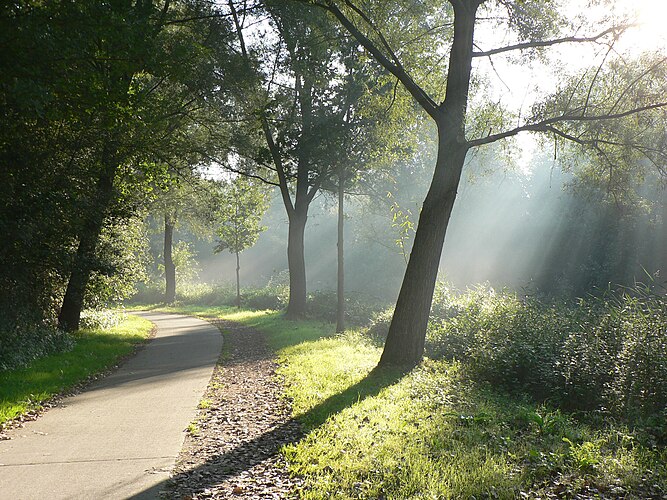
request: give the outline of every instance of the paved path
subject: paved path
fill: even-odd
[[[155,496],[156,486],[167,478],[183,443],[186,427],[194,418],[197,405],[209,381],[222,345],[222,338],[217,328],[206,322],[186,316],[156,313],[140,313],[158,326],[157,336],[113,374],[95,383],[82,393],[64,400],[62,404],[48,411],[40,418],[8,433],[13,439],[0,442],[0,499],[57,499],[150,498]]]

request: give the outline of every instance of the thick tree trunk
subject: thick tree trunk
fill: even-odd
[[[344,269],[344,176],[341,168],[339,177],[338,196],[338,229],[337,252],[337,313],[336,332],[339,333],[345,331],[345,307],[344,278],[345,274]]]
[[[236,252],[236,288],[237,294],[236,303],[238,309],[239,307],[240,310],[241,305],[240,282],[240,261],[239,252]]]
[[[108,164],[106,169],[102,172],[97,182],[95,204],[94,208],[88,212],[88,217],[83,226],[75,259],[61,307],[58,318],[58,327],[66,331],[70,332],[79,329],[81,312],[83,308],[85,292],[93,267],[95,259],[95,251],[102,231],[107,210],[113,195],[113,182],[116,168]]]
[[[165,213],[164,226],[164,246],[163,250],[165,274],[165,303],[169,304],[174,302],[176,297],[176,275],[172,252],[173,246],[174,223],[169,213]]]
[[[447,227],[457,192],[459,180],[467,149],[463,146],[454,147],[441,142],[435,176],[423,205],[413,246],[380,362],[380,365],[391,365],[414,366],[420,362],[424,351],[426,331],[438,269]]]
[[[307,218],[307,212],[304,210],[294,211],[289,215],[288,250],[288,259],[290,286],[289,302],[286,314],[288,318],[294,319],[302,317],[306,311],[306,276],[304,242],[304,235]]]
[[[438,154],[433,179],[422,208],[412,250],[379,366],[393,365],[413,366],[419,363],[423,355],[427,326],[438,269],[447,227],[456,196],[462,169],[469,146],[465,137],[465,121],[472,64],[473,40],[476,12],[481,0],[462,0],[452,3],[454,10],[454,36],[450,54],[445,101],[432,112],[438,127]]]

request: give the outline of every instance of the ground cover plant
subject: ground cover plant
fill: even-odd
[[[181,311],[235,321],[265,332],[280,361],[279,377],[283,377],[294,414],[304,425],[305,438],[282,449],[292,472],[303,477],[304,484],[298,495],[304,498],[528,498],[561,497],[638,498],[661,497],[667,493],[667,457],[664,422],[665,331],[666,319],[664,297],[640,290],[570,303],[540,300],[481,287],[459,294],[441,284],[432,313],[425,362],[409,372],[375,368],[381,353],[381,342],[387,314],[380,314],[372,327],[333,335],[333,325],[322,321],[290,322],[278,312],[187,307]]]
[[[111,367],[121,358],[131,353],[136,346],[147,339],[152,329],[152,323],[137,316],[128,316],[109,328],[96,327],[86,328],[70,334],[72,344],[69,350],[52,353],[34,360],[24,367],[0,371],[0,427],[6,422],[28,412],[38,410],[45,401],[68,390],[92,376]],[[87,323],[97,323],[100,319],[113,323],[108,314],[94,322],[90,315],[84,316]]]

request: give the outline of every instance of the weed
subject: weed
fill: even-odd
[[[212,404],[212,402],[210,399],[204,398],[199,402],[198,407],[200,409],[207,409],[211,408]]]

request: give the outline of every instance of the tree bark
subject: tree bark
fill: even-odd
[[[439,148],[436,174],[424,202],[420,216],[413,246],[380,362],[381,366],[393,365],[413,366],[419,363],[423,355],[428,321],[446,230],[457,193],[457,189],[467,149],[463,146],[444,145],[441,139]]]
[[[341,168],[339,174],[338,197],[338,227],[337,250],[337,313],[336,332],[339,333],[345,331],[345,304],[344,281],[345,274],[344,269],[344,178],[343,169]]]
[[[240,282],[240,262],[239,251],[235,252],[236,256],[236,289],[237,293],[236,304],[238,309],[240,309],[241,305]]]
[[[95,252],[104,223],[106,213],[113,196],[113,184],[116,168],[110,155],[108,153],[104,168],[97,181],[95,192],[94,208],[88,212],[88,217],[84,222],[74,262],[58,318],[58,327],[69,332],[77,330],[80,324],[80,318],[84,302],[85,291],[94,266]]]
[[[304,235],[307,218],[307,206],[305,210],[294,210],[289,217],[288,246],[288,259],[290,286],[289,301],[287,308],[286,316],[291,319],[301,318],[305,314],[306,308],[306,276],[304,242]]]
[[[165,279],[165,303],[169,304],[174,302],[176,297],[176,276],[172,250],[173,248],[173,243],[174,221],[169,213],[165,213],[164,228],[164,246],[163,253],[164,257]]]
[[[413,246],[379,366],[414,366],[422,360],[429,315],[445,236],[450,216],[456,197],[462,169],[469,146],[465,138],[465,121],[472,64],[474,24],[479,0],[459,0],[452,3],[454,10],[454,38],[450,54],[445,101],[433,111],[438,128],[438,154],[433,179],[422,208]]]

